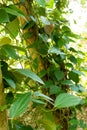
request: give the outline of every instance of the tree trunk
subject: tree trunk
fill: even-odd
[[[6,110],[4,110],[0,109],[0,130],[8,130],[8,126],[7,117]],[[2,108],[5,104],[6,106],[5,101],[5,96],[3,86],[2,80],[2,76],[1,67],[0,70],[0,108]]]
[[[57,112],[59,111],[54,111],[56,112],[53,112],[53,114],[55,118],[55,122],[58,126],[58,123],[62,125],[62,126],[61,130],[68,130],[68,124],[66,118],[63,117],[65,117],[67,113],[64,113],[61,118],[61,113]],[[45,63],[43,60],[43,59],[40,58],[37,51],[33,48],[30,48],[29,50],[31,57],[32,55],[32,60],[33,60],[38,57],[39,58],[38,62],[39,60],[39,64],[37,70],[38,68],[38,72],[39,72],[44,69],[45,69],[45,67],[48,63],[49,62]],[[33,13],[32,6],[31,5],[33,1],[34,0],[31,0],[27,1],[29,0],[25,0],[24,4],[19,6],[20,9],[27,15],[28,15],[28,20],[27,18],[28,22],[30,20],[29,18],[30,14],[32,17]],[[29,45],[33,44],[38,37],[37,36],[37,32],[38,34],[37,30],[38,30],[36,26],[30,29],[25,29],[24,32],[33,32],[33,35],[31,37],[26,39],[27,46],[28,45]],[[20,18],[19,19],[20,25],[23,25],[25,21],[24,19]],[[18,0],[14,0],[14,3],[18,3],[20,1]],[[45,93],[46,93],[47,93],[47,89],[46,92],[45,91],[45,90],[46,89],[41,90]],[[44,80],[48,80],[47,77],[44,77]]]

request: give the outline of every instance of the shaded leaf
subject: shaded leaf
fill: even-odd
[[[7,45],[2,46],[2,48],[8,56],[14,58],[14,59],[18,59],[19,57],[17,53],[16,52],[16,51],[13,46],[7,44]]]
[[[44,99],[48,101],[53,101],[52,97],[51,99],[50,97],[38,92],[35,92],[34,95],[38,97],[42,97]]]
[[[38,99],[32,99],[32,101],[38,104],[46,104],[46,103]]]
[[[40,121],[43,125],[45,129],[46,130],[56,130],[56,126],[55,122],[54,117],[51,111],[48,111],[44,109],[45,110],[41,112],[42,118]]]
[[[61,92],[61,88],[55,85],[51,85],[50,88],[50,95],[55,94],[59,94],[57,93]]]
[[[11,6],[8,6],[4,8],[3,9],[8,13],[16,16],[20,16],[24,18],[25,18],[25,14],[18,8],[14,5],[9,5]]]
[[[69,59],[72,63],[76,64],[77,63],[77,59],[72,55],[70,55]]]
[[[10,111],[10,117],[13,118],[20,116],[23,112],[25,112],[31,100],[31,93],[24,93],[26,94],[22,94],[19,96],[17,98],[11,106]]]
[[[0,9],[0,23],[4,23],[9,22],[9,17],[5,10],[4,9]]]
[[[4,77],[4,78],[9,85],[13,88],[15,89],[16,87],[16,85],[14,81],[10,78],[8,78]]]
[[[66,85],[73,85],[73,82],[70,80],[65,80],[61,82],[63,83],[61,84]]]
[[[72,71],[70,71],[68,75],[70,79],[77,83],[79,82],[79,75],[75,73]]]
[[[58,81],[64,78],[64,73],[62,71],[58,70],[56,70],[55,73],[55,75]]]

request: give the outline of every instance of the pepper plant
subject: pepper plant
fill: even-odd
[[[76,130],[81,121],[76,119],[76,109],[80,109],[80,108],[85,102],[83,95],[82,97],[82,92],[86,91],[80,83],[80,77],[85,76],[83,72],[81,72],[82,68],[81,68],[83,60],[81,57],[84,57],[84,52],[79,51],[77,48],[72,48],[74,47],[70,45],[76,44],[76,39],[80,38],[78,35],[73,33],[69,26],[69,22],[64,16],[65,12],[64,8],[68,7],[68,1],[64,1],[50,0],[49,1],[43,0],[37,0],[33,1],[33,0],[27,1],[29,0],[11,1],[2,1],[0,4],[0,25],[1,29],[0,30],[0,60],[3,80],[4,88],[4,93],[6,93],[6,104],[0,107],[0,110],[9,109],[9,115],[10,129],[24,130],[26,129],[33,130],[31,129],[38,130],[42,128],[46,130],[72,130],[70,129]],[[32,108],[31,111],[36,110],[36,115],[34,119],[35,121],[35,128],[30,123],[27,127],[22,124],[17,122],[18,118],[25,112],[26,112],[28,107],[28,109]],[[80,127],[86,127],[85,124]]]

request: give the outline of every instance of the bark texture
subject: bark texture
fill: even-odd
[[[9,130],[8,127],[7,117],[6,110],[2,110],[0,109],[0,130]],[[0,68],[0,107],[1,109],[5,104],[5,96],[3,87],[2,78],[2,73]]]

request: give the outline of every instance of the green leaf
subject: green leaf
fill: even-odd
[[[3,37],[0,41],[0,46],[2,46],[6,44],[10,44],[11,43],[11,39],[8,37]]]
[[[72,54],[69,58],[70,61],[75,64],[77,63],[77,60]]]
[[[62,71],[58,70],[56,70],[55,73],[55,75],[58,81],[64,78],[64,73]]]
[[[53,101],[53,99],[41,93],[37,92],[35,92],[34,95],[38,97],[42,97],[44,99],[48,101]]]
[[[70,63],[66,63],[65,66],[69,68],[73,68],[73,65]]]
[[[46,103],[38,99],[32,99],[32,101],[38,104],[46,104]]]
[[[40,6],[45,7],[46,3],[46,1],[44,0],[36,0],[36,1],[39,5]]]
[[[33,72],[28,69],[17,69],[16,71],[20,72],[19,73],[24,75],[34,80],[35,81],[40,82],[38,83],[44,84],[44,82]]]
[[[1,9],[0,10],[0,23],[4,23],[9,22],[9,17],[5,10]]]
[[[33,33],[31,32],[27,32],[23,33],[23,38],[26,40],[32,37],[33,35]]]
[[[81,75],[85,76],[85,74],[78,70],[72,70],[72,72],[73,72],[81,76]]]
[[[54,0],[48,0],[47,3],[48,8],[51,8],[52,9],[54,4]]]
[[[47,17],[41,16],[42,23],[46,25],[50,25],[50,21],[45,18]]]
[[[56,126],[53,114],[51,111],[47,111],[47,108],[45,111],[45,109],[41,112],[42,118],[40,121],[42,125],[43,123],[44,128],[46,129],[44,130],[56,130]]]
[[[79,104],[80,104],[81,100],[82,99],[78,97],[67,93],[63,93],[59,95],[56,97],[56,99],[54,105],[54,107],[58,108],[62,108],[75,106]]]
[[[22,16],[20,17],[25,18],[25,14],[18,8],[14,5],[9,5],[11,6],[8,6],[4,8],[3,9],[8,13],[12,15],[18,16]]]
[[[9,125],[9,130],[33,130],[33,128],[29,125],[25,126],[27,125],[25,125],[21,122],[17,120],[10,120],[8,121]]]
[[[78,86],[72,85],[70,87],[72,91],[78,92],[79,90]]]
[[[49,49],[48,52],[50,54],[55,54],[60,55],[58,54],[62,55],[65,55],[65,53],[61,52],[58,48],[54,47],[53,47]]]
[[[79,82],[79,75],[75,73],[72,71],[70,71],[68,75],[70,79],[77,83]]]
[[[87,125],[84,120],[80,119],[79,124],[79,126],[85,130],[87,130],[84,128],[87,128]]]
[[[69,27],[68,26],[64,26],[62,27],[62,31],[63,33],[67,32],[71,33],[71,31]]]
[[[61,82],[63,83],[61,84],[66,85],[73,85],[73,82],[70,80],[65,80]]]
[[[4,77],[4,78],[9,85],[13,88],[15,89],[16,87],[16,85],[14,81],[10,78],[8,78]]]
[[[22,95],[18,96],[14,103],[11,105],[10,112],[10,116],[11,118],[15,118],[19,116],[24,112],[25,112],[31,100],[31,93],[26,93],[24,94],[20,94]]]
[[[17,60],[19,57],[16,52],[16,51],[13,46],[7,44],[7,45],[2,46],[2,48],[4,51],[8,56],[13,58]]]
[[[11,34],[9,35],[13,38],[16,38],[17,34],[18,36],[19,28],[19,22],[17,18],[15,19],[11,22],[9,22],[6,26],[5,31],[6,29],[6,33]]]
[[[61,92],[61,88],[55,85],[51,85],[50,88],[50,95],[55,94],[59,94],[57,93]]]
[[[72,118],[69,122],[69,130],[77,130],[78,126],[78,120],[76,118]]]

